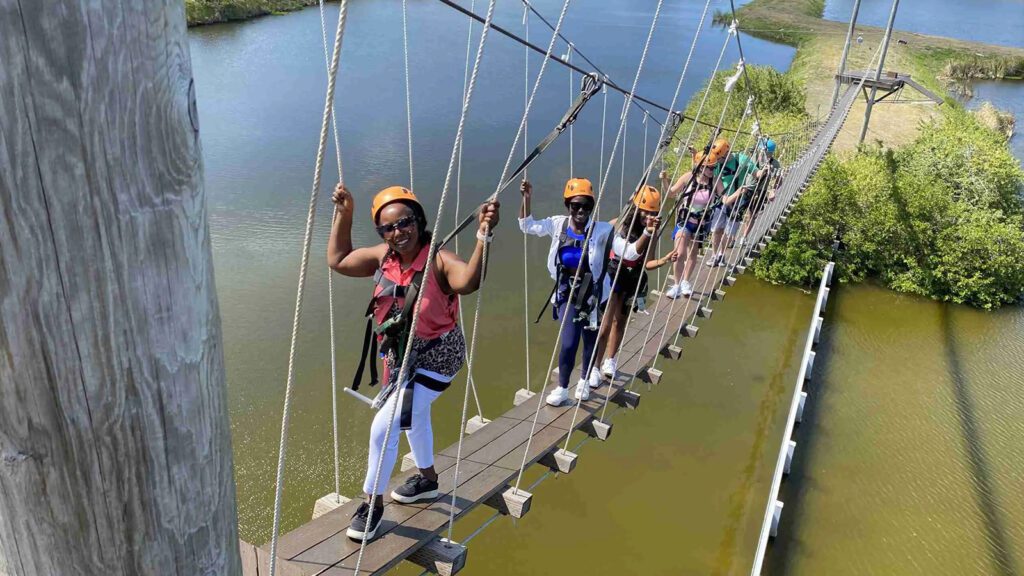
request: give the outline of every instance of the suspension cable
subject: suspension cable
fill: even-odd
[[[531,383],[530,338],[529,271],[528,244],[527,234],[523,231],[522,236],[523,244],[524,314],[525,375],[526,385],[526,391],[531,393]],[[530,81],[529,76],[529,62],[530,52],[529,47],[524,47],[524,116],[529,104]],[[528,155],[528,117],[523,127],[523,157],[525,162]],[[529,41],[529,14],[524,5],[523,20],[526,40]],[[528,179],[527,169],[523,169],[523,181]]]
[[[348,0],[341,0],[332,58],[328,71],[328,84],[318,143],[312,187],[304,235],[289,353],[276,479],[270,558],[270,575],[274,576],[276,568],[276,552],[280,521],[284,468],[286,457],[290,406],[294,382],[295,358],[302,307],[315,217],[329,127],[332,114],[337,72],[339,62],[348,4]]]
[[[544,49],[528,42],[499,25],[492,25],[493,30],[525,46],[536,53],[545,54]],[[684,119],[701,122],[684,114],[673,111],[658,103],[638,95],[634,94],[632,100],[639,101],[647,104],[664,112],[672,112],[679,113]],[[481,17],[473,12],[464,8],[452,0],[438,0],[438,1],[479,22],[484,21]],[[613,82],[605,75],[598,74],[608,87],[627,96],[629,92],[621,86]],[[563,62],[561,58],[555,57],[554,61],[572,69],[581,74],[589,74],[590,72],[574,64]],[[715,127],[709,124],[703,125],[710,127]]]
[[[606,78],[609,76],[602,70],[570,41],[565,35],[559,33],[559,38],[568,45],[571,52],[574,52],[584,60],[600,77]],[[537,16],[549,29],[554,30],[553,26],[550,23],[528,0],[521,0],[525,8]],[[635,100],[634,105],[649,115],[649,111],[643,106],[641,102]],[[526,40],[529,40],[527,36]],[[656,122],[660,123],[655,119]]]

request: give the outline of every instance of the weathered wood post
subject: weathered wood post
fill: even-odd
[[[199,137],[182,0],[67,0],[63,2],[0,0],[0,554],[9,576],[108,575],[239,575],[236,509],[219,313],[214,289]]]

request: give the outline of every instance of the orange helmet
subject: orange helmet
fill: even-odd
[[[713,167],[717,163],[719,156],[712,151],[707,153],[698,150],[693,157],[693,166],[698,166],[704,160],[704,166],[709,167]]]
[[[718,158],[722,158],[726,157],[729,153],[731,148],[728,140],[722,138],[718,138],[713,144],[711,148],[711,152],[715,154]]]
[[[641,210],[657,213],[660,209],[661,193],[654,187],[649,185],[645,185],[634,195],[633,204]]]
[[[411,190],[401,186],[391,186],[380,191],[374,197],[371,206],[371,212],[374,222],[377,222],[381,210],[387,205],[399,201],[407,201],[413,203],[422,210],[422,206]]]
[[[568,180],[565,187],[563,196],[565,200],[579,196],[586,196],[594,199],[593,187],[590,181],[584,178],[573,178]]]

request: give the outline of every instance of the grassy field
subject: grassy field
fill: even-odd
[[[738,10],[739,28],[753,36],[797,46],[797,52],[791,72],[807,89],[807,111],[816,118],[829,110],[834,83],[834,75],[842,50],[847,24],[823,20],[824,0],[755,0]],[[896,30],[890,45],[884,69],[909,73],[921,84],[944,97],[973,78],[995,78],[1019,76],[1024,69],[1024,49],[997,46]],[[890,103],[886,101],[874,107],[867,140],[880,141],[889,146],[898,146],[913,139],[921,122],[938,113],[935,104],[913,103]],[[854,35],[863,37],[863,43],[853,43],[847,69],[866,69],[882,38],[884,29],[858,25]],[[839,152],[856,148],[865,104],[861,99],[851,112],[850,119],[836,140],[835,147]],[[918,99],[919,95],[909,87],[903,93],[904,99]],[[715,19],[720,23],[729,19],[720,13]]]

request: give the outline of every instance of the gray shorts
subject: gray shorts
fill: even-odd
[[[728,235],[736,235],[739,229],[741,222],[741,218],[733,218],[729,210],[723,206],[719,206],[715,211],[711,225],[711,231],[725,230]]]

